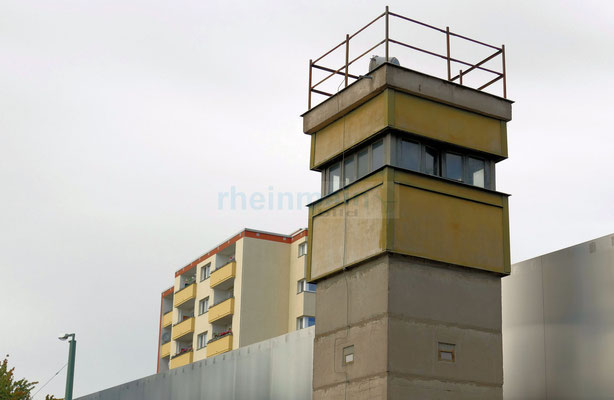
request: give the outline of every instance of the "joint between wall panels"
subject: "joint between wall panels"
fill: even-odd
[[[508,152],[507,131],[507,123],[504,121],[500,121],[501,127],[501,135],[502,141],[501,145],[502,147],[501,151],[503,156],[506,158],[509,156]]]
[[[491,266],[481,266],[474,264],[464,264],[459,262],[455,263],[450,262],[443,259],[437,258],[429,254],[421,254],[413,252],[411,253],[402,251],[397,249],[394,249],[387,252],[393,254],[398,255],[428,262],[432,262],[445,266],[460,268],[484,272],[487,273],[493,273],[501,278],[510,274],[493,269]]]
[[[387,119],[386,125],[389,127],[394,127],[395,123],[395,91],[389,88],[385,90],[386,94]]]
[[[380,242],[380,248],[390,252],[394,247],[394,241],[395,217],[396,213],[395,206],[395,186],[395,169],[388,167],[385,169],[384,184],[385,218],[381,221],[384,225],[382,230],[385,237],[382,244]]]
[[[503,200],[503,210],[502,217],[504,244],[503,255],[504,259],[503,272],[508,275],[511,274],[511,256],[510,239],[509,216],[509,200],[506,196]]]
[[[314,390],[327,390],[342,386],[349,384],[354,384],[358,383],[365,382],[375,379],[386,379],[389,375],[388,371],[383,373],[373,374],[363,377],[346,380],[342,382],[329,384],[317,387],[314,387]]]
[[[411,323],[413,324],[426,326],[441,327],[452,328],[466,330],[470,330],[482,333],[491,334],[501,335],[501,330],[494,329],[490,329],[468,324],[462,324],[445,322],[437,320],[433,320],[424,318],[409,317],[398,314],[392,313],[388,313],[388,319]]]
[[[360,328],[375,322],[384,320],[388,321],[393,320],[411,323],[424,326],[452,328],[472,331],[489,334],[501,335],[501,330],[484,328],[473,325],[443,322],[443,321],[420,318],[409,317],[394,313],[387,312],[383,312],[366,319],[353,323],[349,323],[348,325],[325,332],[316,334],[314,338],[314,341],[346,331],[352,328]]]
[[[349,324],[345,326],[328,331],[329,332],[315,334],[314,341],[316,341],[322,338],[337,334],[338,333],[346,331],[352,328],[360,328],[370,324],[376,322],[389,319],[388,318],[389,313],[385,312],[383,313],[379,313],[374,316],[367,319],[362,320],[356,323]]]
[[[307,247],[308,249],[306,257],[307,257],[307,263],[305,273],[306,280],[309,282],[312,282],[311,268],[312,258],[312,251],[313,247],[312,245],[313,239],[313,235],[310,233],[313,232],[313,207],[308,207],[308,232],[310,232],[307,237]]]
[[[408,374],[402,373],[388,372],[388,377],[393,378],[399,378],[412,381],[432,381],[440,383],[444,383],[447,382],[457,384],[464,384],[477,386],[482,387],[501,389],[501,383],[492,383],[480,381],[465,380],[461,379],[448,378],[442,378],[439,376],[432,376],[420,374]]]

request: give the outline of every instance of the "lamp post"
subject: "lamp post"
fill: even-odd
[[[69,343],[69,356],[68,361],[67,374],[65,394],[65,400],[72,400],[74,375],[74,367],[75,361],[76,345],[75,334],[74,333],[70,334],[65,334],[59,337],[60,340],[64,341],[70,338]]]

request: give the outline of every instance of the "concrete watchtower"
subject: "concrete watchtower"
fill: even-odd
[[[389,60],[389,46],[425,52],[446,60],[448,77],[443,79],[385,62],[363,76],[350,74],[349,47],[355,33],[331,51],[345,51],[346,64],[338,69],[323,66],[322,58],[310,62],[309,109],[304,115],[304,133],[311,135],[311,169],[322,173],[322,198],[309,206],[309,231],[308,280],[317,282],[313,388],[315,399],[502,399],[501,277],[510,273],[508,196],[495,190],[495,164],[507,157],[506,123],[511,120],[511,102],[505,98],[505,70],[504,47],[495,47],[425,24],[420,25],[444,33],[448,52],[442,56],[390,38],[389,25],[393,17],[407,24],[417,22],[385,10],[368,28],[383,20],[385,24],[385,39],[377,45],[385,47],[385,60]],[[470,40],[474,45],[492,47],[492,55],[474,64],[450,56],[450,40]],[[314,82],[312,73],[322,70],[345,79],[345,88],[335,94],[326,93]],[[468,73],[493,73],[495,78],[476,88],[462,85]],[[496,81],[503,83],[503,98],[481,91]],[[327,95],[327,100],[311,108],[311,93]],[[498,60],[499,72],[487,65]],[[462,68],[458,74],[451,73],[453,64]]]

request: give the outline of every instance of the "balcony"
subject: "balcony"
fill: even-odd
[[[219,303],[209,308],[208,313],[208,320],[210,324],[216,321],[220,322],[226,317],[232,316],[234,312],[234,297],[232,297]]]
[[[211,357],[219,354],[227,352],[232,350],[233,342],[233,337],[232,332],[218,339],[213,339],[215,340],[209,342],[207,346],[207,357]]]
[[[170,354],[170,347],[171,343],[169,342],[162,344],[160,350],[160,358],[164,358],[169,356]]]
[[[191,300],[195,299],[196,295],[196,283],[194,283],[176,292],[174,298],[174,307],[178,307]]]
[[[193,362],[193,354],[192,350],[189,350],[185,352],[184,353],[173,356],[170,361],[170,369],[181,367],[185,365],[189,364]]]
[[[163,314],[162,321],[162,327],[164,328],[172,324],[172,311],[166,312],[168,313]]]
[[[186,319],[183,321],[173,326],[172,331],[172,339],[177,340],[182,338],[194,332],[194,326],[195,318],[191,317]]]
[[[232,286],[232,281],[235,277],[236,273],[236,262],[232,261],[217,269],[211,273],[210,278],[210,287],[219,289],[226,290]]]

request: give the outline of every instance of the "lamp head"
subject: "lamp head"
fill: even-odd
[[[63,335],[61,335],[57,338],[62,341],[64,341],[71,337],[71,336],[74,337],[74,332],[73,334],[69,334],[67,333]]]

